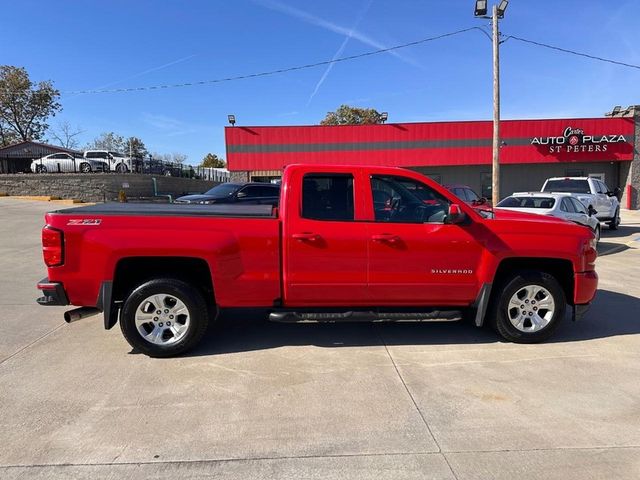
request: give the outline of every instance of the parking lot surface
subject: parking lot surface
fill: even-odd
[[[519,345],[502,342],[493,332],[463,324],[383,324],[295,325],[271,324],[258,314],[226,316],[211,328],[203,344],[184,358],[154,359],[132,353],[117,328],[104,332],[99,315],[66,326],[61,316],[66,307],[38,307],[35,283],[46,275],[39,247],[43,213],[54,208],[50,203],[0,198],[0,304],[4,312],[0,322],[0,478],[164,478],[473,479],[638,479],[640,470],[640,213],[623,211],[623,226],[616,232],[604,230],[597,267],[601,286],[592,308],[583,320],[573,324],[568,317],[550,342],[538,345]]]

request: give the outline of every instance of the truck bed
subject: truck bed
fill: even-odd
[[[245,218],[276,218],[275,211],[271,205],[203,205],[181,204],[151,204],[129,203],[114,203],[116,202],[77,207],[52,211],[52,214],[89,215],[144,216],[199,216]]]

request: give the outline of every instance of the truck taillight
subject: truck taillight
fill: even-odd
[[[63,263],[64,258],[63,253],[63,232],[48,226],[45,226],[42,230],[42,244],[44,261],[47,267],[61,266]]]

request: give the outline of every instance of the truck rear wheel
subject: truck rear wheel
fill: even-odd
[[[494,327],[501,336],[507,340],[518,343],[535,343],[544,341],[551,336],[565,315],[566,305],[565,293],[556,278],[546,272],[530,271],[519,271],[509,278],[502,285],[500,297],[495,298],[492,307],[491,316]]]
[[[134,289],[125,301],[120,318],[120,324],[124,337],[133,348],[151,357],[169,357],[181,354],[191,349],[200,341],[206,330],[209,316],[207,305],[200,291],[181,280],[166,278],[148,281]]]

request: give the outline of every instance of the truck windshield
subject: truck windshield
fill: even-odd
[[[587,194],[590,193],[590,189],[588,181],[586,179],[582,180],[574,179],[561,179],[557,180],[548,180],[543,190],[545,192],[556,192],[579,193]]]
[[[552,209],[555,203],[555,199],[550,197],[507,197],[498,203],[496,207],[513,208],[531,208]]]
[[[205,193],[205,195],[211,196],[214,198],[225,198],[230,196],[234,194],[241,186],[236,184],[223,183],[214,187]]]

